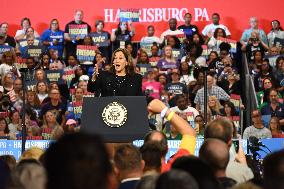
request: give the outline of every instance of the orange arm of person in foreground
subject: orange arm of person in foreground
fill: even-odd
[[[196,142],[196,132],[188,122],[176,114],[174,113],[171,119],[169,120],[172,126],[174,126],[177,131],[182,135],[182,141],[181,139],[180,149],[185,149],[193,155],[195,150]],[[148,110],[150,113],[151,114],[159,114],[166,106],[163,102],[157,99],[155,99],[151,101],[148,106]],[[170,110],[167,110],[165,118],[166,117],[168,117],[171,112]]]

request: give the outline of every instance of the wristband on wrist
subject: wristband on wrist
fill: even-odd
[[[176,113],[172,111],[172,112],[169,113],[167,117],[167,120],[170,121],[172,120],[173,116],[173,115]]]
[[[169,108],[167,107],[165,107],[161,112],[160,114],[162,119],[165,117],[166,113],[167,112]]]

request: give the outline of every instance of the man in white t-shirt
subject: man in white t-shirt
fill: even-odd
[[[177,95],[176,98],[176,106],[171,108],[170,110],[175,112],[176,113],[181,117],[188,121],[188,122],[193,128],[195,127],[194,123],[194,119],[199,113],[195,108],[188,106],[188,103],[184,95]]]
[[[153,44],[152,43],[156,42],[158,45],[160,41],[159,37],[155,36],[154,37],[155,31],[155,29],[153,25],[149,25],[147,28],[147,36],[143,37],[142,36],[141,43]]]
[[[217,13],[213,13],[212,16],[212,23],[205,26],[205,27],[202,31],[202,35],[208,37],[212,37],[214,33],[214,32],[217,28],[221,28],[225,30],[226,35],[228,38],[231,34],[227,27],[224,25],[219,23],[220,19],[220,15]]]
[[[171,35],[184,35],[184,32],[180,30],[177,29],[177,22],[176,18],[171,18],[169,21],[169,29],[163,32],[160,37],[160,41],[161,45],[165,40],[165,37]]]

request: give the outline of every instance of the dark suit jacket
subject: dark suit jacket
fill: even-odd
[[[97,96],[101,95],[102,97],[109,96],[142,96],[142,76],[139,74],[129,75],[127,74],[121,81],[121,83],[118,82],[117,79],[116,75],[109,72],[104,71],[99,73],[95,82],[89,82],[88,91],[91,92],[95,92],[96,97]]]
[[[127,181],[123,183],[120,184],[118,189],[135,189],[137,184],[139,181],[140,180],[133,180],[131,181]]]

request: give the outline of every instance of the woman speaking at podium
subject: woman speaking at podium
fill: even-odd
[[[111,67],[110,72],[104,71],[94,73],[92,78],[88,86],[88,91],[94,92],[96,96],[103,96],[101,97],[110,96],[142,96],[142,75],[135,73],[135,71],[131,56],[126,49],[119,48],[113,52],[111,63],[112,63]]]

